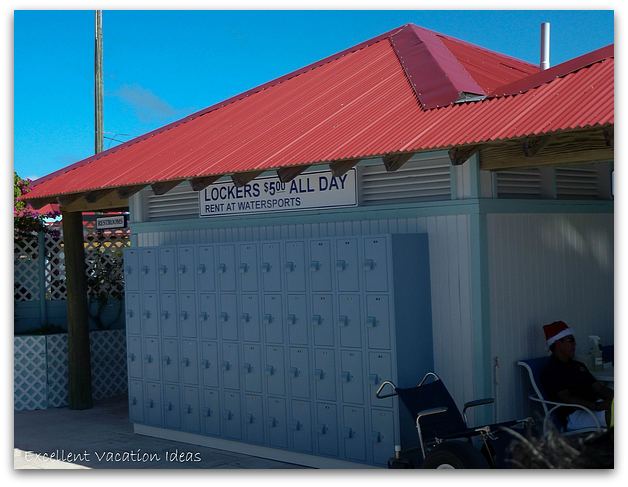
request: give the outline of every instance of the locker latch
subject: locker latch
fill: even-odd
[[[352,374],[351,373],[347,371],[343,371],[341,374],[342,378],[347,382],[350,382],[353,378]]]
[[[377,321],[376,317],[370,316],[368,317],[367,318],[367,326],[373,328],[377,326]]]
[[[182,364],[187,367],[191,366],[190,365],[190,360],[189,358],[185,358],[182,360]]]
[[[346,269],[347,265],[346,261],[344,260],[337,260],[336,263],[336,267],[339,269],[344,271]]]
[[[291,367],[290,370],[291,373],[295,378],[299,376],[300,374],[299,369],[296,367]]]
[[[250,314],[248,313],[243,313],[241,316],[241,320],[244,322],[249,322],[250,320]]]
[[[292,325],[295,325],[297,320],[295,314],[289,314],[288,317],[288,323]]]
[[[250,363],[246,363],[242,365],[246,373],[251,373],[252,371],[252,366]]]
[[[295,266],[294,262],[286,262],[285,267],[287,271],[292,272],[294,271],[295,267]]]
[[[246,273],[248,271],[248,267],[249,267],[247,263],[241,263],[239,267],[241,273]]]
[[[206,272],[206,268],[205,264],[199,264],[197,268],[197,272],[198,274],[202,274]]]
[[[271,267],[270,263],[266,262],[262,263],[262,270],[267,273],[270,272]]]
[[[222,363],[224,369],[226,370],[230,370],[231,366],[231,365],[229,361],[223,361],[223,365]]]
[[[268,365],[265,370],[268,375],[274,375],[275,370],[274,366],[270,365]]]
[[[343,315],[339,317],[339,325],[342,327],[344,327],[348,326],[348,317],[349,316]]]
[[[204,363],[205,368],[208,369],[209,369],[211,364],[209,360],[205,360]]]
[[[321,315],[313,315],[312,318],[312,323],[315,325],[321,325],[322,323],[322,319]]]
[[[320,262],[318,261],[311,261],[310,266],[311,271],[318,271],[320,268]]]
[[[165,356],[163,360],[166,365],[170,365],[171,362],[171,358],[169,356]]]
[[[366,270],[373,270],[375,266],[375,261],[372,259],[365,259],[364,264],[365,271]]]
[[[314,374],[317,379],[322,380],[324,379],[324,373],[323,369],[315,369]]]
[[[179,274],[185,274],[187,270],[187,267],[185,265],[181,264],[178,269]]]
[[[167,266],[165,265],[161,265],[159,268],[159,272],[161,275],[165,275],[167,272]]]
[[[369,377],[370,382],[374,385],[377,385],[379,382],[379,378],[377,374],[370,374]]]

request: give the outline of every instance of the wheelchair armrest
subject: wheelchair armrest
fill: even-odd
[[[483,405],[493,404],[495,400],[494,398],[483,398],[485,399],[481,399],[470,401],[464,404],[463,413],[468,409],[474,407],[478,406]]]
[[[418,434],[421,451],[423,460],[425,460],[425,448],[423,442],[422,432],[421,430],[420,421],[422,417],[441,413],[445,412],[449,409],[443,405],[442,407],[438,407],[430,409],[419,411],[416,418],[416,426]]]
[[[560,407],[569,407],[573,408],[580,409],[588,413],[593,419],[597,429],[600,430],[605,430],[605,428],[601,425],[593,411],[586,407],[578,404],[570,403],[565,403],[541,399],[535,396],[530,395],[529,398],[534,401],[539,402],[545,405],[551,405],[544,419],[543,426],[543,431],[545,435],[547,428],[547,421],[556,410]]]

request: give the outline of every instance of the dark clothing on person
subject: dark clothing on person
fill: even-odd
[[[584,400],[594,402],[597,400],[597,395],[594,391],[592,385],[597,381],[583,363],[575,360],[570,360],[566,362],[561,361],[552,355],[547,364],[541,373],[541,383],[547,398],[552,401],[561,402],[558,394],[560,391],[567,390],[569,394]],[[575,408],[561,407],[557,413],[562,422],[566,422],[566,418],[577,409]]]

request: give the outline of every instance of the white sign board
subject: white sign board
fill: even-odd
[[[302,174],[287,183],[282,183],[277,176],[258,178],[238,189],[233,182],[217,183],[213,184],[199,192],[200,217],[223,216],[257,213],[357,206],[356,170],[352,169],[343,175],[336,177],[332,175],[331,171],[321,171]]]
[[[112,229],[125,228],[126,224],[125,219],[125,215],[117,215],[119,216],[101,217],[96,218],[96,230]]]

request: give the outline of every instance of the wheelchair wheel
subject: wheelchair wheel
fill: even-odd
[[[471,443],[459,441],[450,441],[440,444],[428,453],[423,463],[422,468],[427,469],[478,469],[489,468],[489,464],[482,454],[476,449],[475,449]]]

